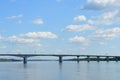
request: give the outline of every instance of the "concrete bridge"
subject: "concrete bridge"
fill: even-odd
[[[101,55],[77,55],[63,54],[0,54],[0,56],[14,56],[23,58],[23,63],[26,64],[27,64],[27,58],[37,56],[53,56],[58,57],[59,62],[61,63],[63,61],[62,58],[65,57],[72,57],[72,56],[77,58],[78,63],[80,61],[80,57],[86,57],[86,58],[89,63],[91,56],[93,58],[94,57],[98,60],[96,61],[100,61],[101,58],[105,58],[107,62],[108,61],[109,61],[110,58],[114,58],[117,62],[118,61],[120,60],[120,56],[115,56]]]

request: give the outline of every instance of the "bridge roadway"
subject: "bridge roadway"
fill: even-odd
[[[27,58],[37,56],[54,56],[59,58],[59,62],[61,63],[62,62],[62,58],[65,57],[69,56],[70,58],[70,56],[77,57],[77,61],[79,61],[80,58],[78,57],[86,57],[88,62],[89,60],[90,62],[90,57],[96,57],[98,62],[100,59],[100,57],[105,57],[107,62],[108,60],[109,62],[109,58],[115,58],[117,62],[119,59],[120,61],[120,56],[114,56],[110,55],[112,56],[108,55],[110,56],[106,55],[80,55],[66,54],[0,54],[0,56],[14,56],[23,58],[23,63],[26,64],[27,62]]]

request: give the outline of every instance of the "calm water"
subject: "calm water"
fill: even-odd
[[[89,62],[78,62],[80,63],[74,62],[64,62],[61,64],[55,61],[44,61],[40,62],[28,62],[28,64],[26,66],[21,63],[23,62],[0,62],[0,80],[119,80],[120,78],[120,62]]]

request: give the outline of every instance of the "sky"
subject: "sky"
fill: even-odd
[[[1,0],[0,3],[0,53],[9,53],[20,54],[25,53],[40,54],[91,54],[112,55],[120,55],[119,51],[120,47],[120,0]]]

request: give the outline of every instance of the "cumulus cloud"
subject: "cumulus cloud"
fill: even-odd
[[[86,17],[83,15],[79,15],[81,16],[74,17],[74,19],[72,20],[77,21],[86,21]]]
[[[76,36],[71,38],[68,40],[71,42],[84,42],[86,39],[84,37],[80,36]]]
[[[7,17],[7,19],[18,19],[23,17],[23,15],[21,14],[17,15]]]
[[[93,10],[98,10],[111,9],[116,7],[120,7],[119,5],[120,1],[118,0],[87,0],[87,3],[84,7],[84,9]]]
[[[102,30],[98,30],[94,33],[91,35],[91,39],[96,40],[111,40],[116,38],[120,38],[120,28],[118,27],[114,27],[116,28]]]
[[[85,25],[70,25],[65,28],[64,31],[75,32],[81,32],[87,30],[94,30],[96,28],[87,24],[83,24]]]
[[[102,15],[98,15],[95,20],[90,19],[89,21],[88,19],[88,23],[93,24],[100,25],[98,24],[108,25],[115,24],[115,23],[119,24],[120,18],[120,0],[87,0],[86,4],[84,5],[83,9],[90,10],[100,10],[98,11],[102,10],[102,12],[103,10]]]
[[[19,35],[21,36],[31,38],[40,38],[40,39],[44,38],[48,38],[49,40],[49,38],[52,39],[57,38],[57,35],[51,32],[30,32],[28,33]]]
[[[116,28],[106,29],[101,29],[97,30],[88,36],[87,37],[81,36],[76,36],[69,39],[69,42],[76,43],[80,43],[86,46],[90,45],[92,43],[98,43],[100,45],[105,45],[106,43],[106,41],[110,40],[114,40],[118,38],[120,38],[120,28],[118,27],[114,27]]]
[[[96,18],[98,19],[94,20],[88,20],[88,23],[91,24],[100,25],[98,24],[110,25],[116,23],[118,23],[120,20],[119,12],[120,13],[118,10],[114,10],[116,11],[111,11],[103,13],[103,14]]]
[[[33,20],[32,23],[35,24],[40,25],[44,23],[42,19],[38,18],[40,19]]]
[[[7,39],[11,42],[15,42],[22,43],[34,43],[36,41],[33,39],[20,37],[18,36],[11,36]]]
[[[88,46],[89,44],[89,42],[85,37],[81,36],[76,36],[71,38],[70,37],[69,42],[76,43],[80,43],[85,46]]]
[[[27,32],[29,33],[22,34],[11,36],[5,38],[4,41],[8,41],[6,42],[10,43],[20,44],[23,45],[21,44],[33,46],[41,47],[42,45],[40,41],[42,40],[40,39],[54,39],[58,37],[57,35],[52,33],[53,32]]]

